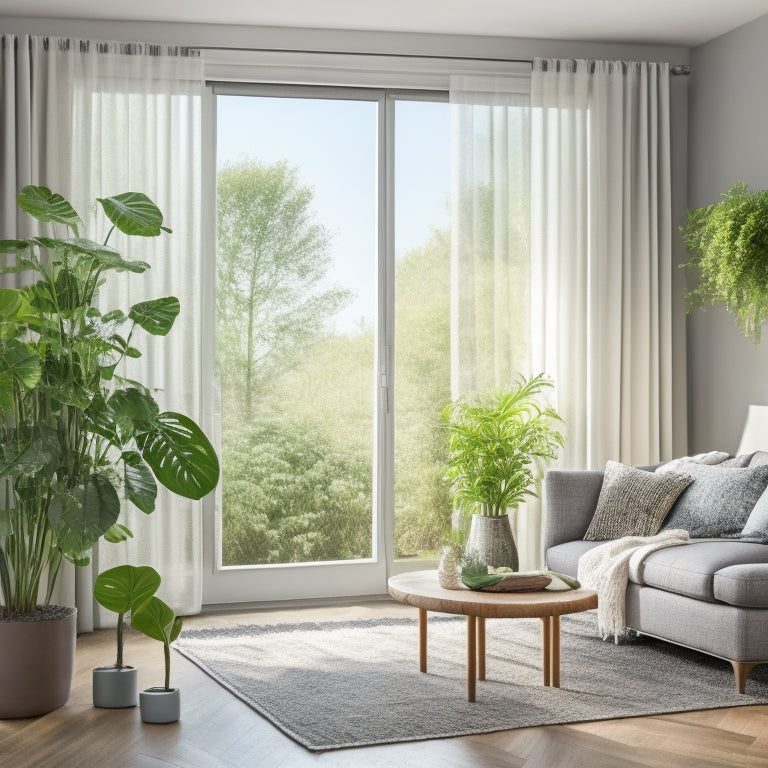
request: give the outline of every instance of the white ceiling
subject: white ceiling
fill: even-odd
[[[610,42],[671,44],[691,47],[707,41],[768,13],[768,0],[131,0],[127,2],[106,2],[98,0],[0,0],[0,15],[85,19],[189,22],[219,24],[253,25],[504,36]]]

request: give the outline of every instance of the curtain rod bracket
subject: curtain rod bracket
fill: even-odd
[[[675,65],[670,68],[670,75],[681,75],[686,76],[690,75],[692,71],[692,67],[687,64],[683,65]]]

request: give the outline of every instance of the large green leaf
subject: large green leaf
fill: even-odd
[[[155,569],[148,566],[121,565],[110,569],[99,574],[94,583],[94,596],[98,603],[108,610],[121,614],[134,610],[154,595],[161,583],[161,577]]]
[[[162,231],[171,232],[167,227],[162,226],[163,216],[161,212],[151,199],[142,193],[130,192],[111,197],[98,199],[106,215],[119,231],[129,235],[148,236],[158,236]]]
[[[41,373],[40,360],[36,351],[27,345],[15,339],[11,339],[0,347],[0,378],[8,377],[22,389],[30,389],[38,383]]]
[[[11,320],[17,316],[21,309],[23,301],[20,293],[16,289],[0,288],[0,320],[5,321]]]
[[[179,413],[166,412],[159,415],[148,431],[137,435],[137,443],[145,460],[161,483],[174,493],[192,499],[200,499],[215,488],[219,478],[219,462],[215,450],[199,426],[189,418]]]
[[[36,237],[33,241],[53,252],[57,252],[64,255],[68,254],[81,257],[90,257],[94,259],[105,269],[114,269],[118,271],[128,271],[136,273],[142,273],[151,267],[144,261],[126,261],[118,251],[106,245],[90,240],[81,238],[57,239],[42,237]]]
[[[51,192],[47,187],[30,185],[23,188],[17,199],[19,207],[40,221],[51,221],[68,225],[76,234],[81,220],[77,213],[68,201],[63,198],[60,194]]]
[[[153,596],[134,611],[131,617],[131,624],[133,628],[138,630],[148,636],[165,644],[169,644],[178,637],[181,630],[181,620],[176,618],[173,610],[158,597]]]
[[[0,444],[0,478],[10,474],[16,477],[28,477],[44,472],[51,476],[61,454],[61,448],[55,431],[40,425],[30,436],[19,436],[18,431],[10,430],[3,434],[3,438]]]
[[[156,402],[148,392],[137,387],[128,387],[124,389],[116,390],[109,399],[108,404],[115,416],[129,419],[134,422],[142,423],[155,421],[160,413]]]
[[[125,494],[127,499],[131,501],[136,507],[146,514],[154,512],[157,493],[157,486],[153,475],[150,469],[138,453],[131,451],[123,452]]]
[[[166,335],[171,329],[180,311],[180,304],[178,298],[170,296],[153,300],[137,303],[129,310],[129,317],[147,332],[153,335]]]
[[[63,496],[50,509],[49,518],[56,543],[61,550],[64,557],[73,562],[81,563],[86,561],[84,555],[117,520],[120,512],[120,501],[117,493],[109,481],[99,476],[93,476],[86,485],[79,485]]]

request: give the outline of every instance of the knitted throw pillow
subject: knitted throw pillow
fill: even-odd
[[[663,525],[663,529],[676,528],[687,530],[692,538],[735,537],[740,535],[755,506],[768,485],[768,465],[739,468],[690,464],[684,471],[692,476],[693,482],[676,501]],[[663,466],[655,473],[663,474]]]
[[[595,513],[583,540],[597,541],[614,539],[626,536],[649,536],[657,533],[674,502],[692,481],[690,475],[676,472],[654,473],[624,465],[618,462],[608,461]]]

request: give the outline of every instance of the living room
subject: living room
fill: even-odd
[[[337,87],[354,67],[367,70],[370,82],[355,81],[356,88],[389,88],[417,76],[424,96],[414,123],[424,123],[446,105],[450,65],[461,63],[461,75],[470,77],[497,66],[513,78],[528,71],[534,57],[663,62],[673,68],[669,78],[670,215],[668,377],[655,417],[667,431],[652,449],[623,449],[625,462],[643,464],[716,449],[736,453],[749,405],[766,402],[762,374],[768,366],[768,353],[740,332],[732,316],[720,306],[686,314],[686,252],[678,232],[688,210],[714,203],[740,179],[756,190],[768,187],[768,166],[759,159],[768,119],[760,85],[767,55],[768,3],[745,2],[718,9],[648,7],[645,13],[596,4],[593,17],[567,18],[569,14],[543,6],[545,19],[491,5],[500,17],[453,18],[447,9],[394,6],[366,21],[361,8],[305,8],[291,17],[292,6],[232,9],[241,14],[228,20],[226,4],[217,13],[185,5],[176,11],[137,5],[130,13],[72,5],[65,14],[54,5],[0,3],[0,27],[5,34],[148,43],[199,49],[208,86],[220,102],[244,100],[247,81],[310,88],[312,83],[285,72],[312,68],[325,88]],[[456,765],[760,765],[765,707],[741,707],[512,731],[310,755],[180,656],[174,655],[174,672],[185,691],[181,725],[143,729],[130,717],[110,722],[90,707],[90,672],[112,645],[98,633],[81,634],[70,705],[34,721],[1,721],[0,744],[19,765],[91,765],[99,755],[113,765],[298,765],[307,763],[407,765],[439,760]],[[303,622],[301,608],[309,604],[313,621],[384,615],[412,618],[412,608],[369,598],[383,594],[387,575],[410,567],[407,556],[399,560],[385,548],[347,570],[323,568],[322,579],[304,569],[274,568],[270,585],[253,584],[240,562],[224,567],[210,542],[219,538],[212,497],[204,504],[199,527],[176,527],[169,538],[184,539],[186,549],[203,552],[194,577],[165,564],[157,567],[171,593],[190,588],[199,598],[175,606],[177,613],[193,616],[186,625],[204,627],[212,615],[231,624],[243,619],[244,606],[258,609],[249,622]],[[200,381],[211,373],[205,354],[168,392],[197,414],[213,438],[217,421],[180,380]],[[186,370],[197,349],[211,350],[204,326],[216,322],[204,300],[199,331],[167,361],[170,370]],[[149,676],[163,672],[153,641],[131,632],[128,641],[133,659]],[[210,210],[213,168],[209,157],[201,168],[202,192],[196,210]],[[161,562],[174,548],[128,550],[132,562]],[[381,518],[367,534],[374,543],[392,539],[396,522]],[[520,523],[516,534],[528,553],[540,549],[541,535]],[[193,226],[174,209],[167,211],[172,241]],[[3,164],[4,206],[19,193],[16,175]],[[132,523],[138,548],[153,537],[150,519]],[[67,572],[62,589],[70,596],[91,586]],[[292,378],[291,387],[309,393],[312,379],[308,371]],[[381,457],[394,450],[384,439],[374,450]],[[206,218],[201,236],[204,243],[216,225]],[[98,626],[98,607],[91,610],[82,620]],[[266,573],[275,547],[265,553],[260,573]],[[357,415],[350,408],[348,432],[358,429]],[[395,113],[409,100],[393,94]],[[203,295],[211,272],[198,278]],[[426,207],[425,197],[403,204]],[[572,463],[589,469],[592,457]],[[527,568],[542,567],[532,554]],[[328,390],[336,387],[337,379],[326,378]],[[426,155],[428,140],[415,148]],[[121,134],[118,120],[109,137]],[[371,292],[381,277],[370,276]],[[228,126],[220,110],[219,129]],[[249,99],[272,93],[248,92]],[[34,177],[21,183],[47,183]],[[354,146],[347,143],[349,166]],[[89,152],[87,140],[76,151]],[[105,554],[100,566],[113,564]],[[300,118],[313,126],[314,116]],[[97,190],[98,196],[119,190]]]

